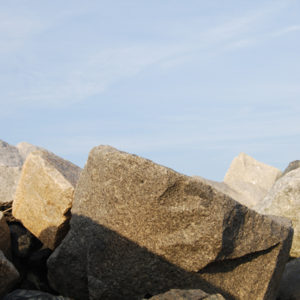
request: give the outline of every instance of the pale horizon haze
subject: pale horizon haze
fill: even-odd
[[[201,1],[153,0],[103,1],[12,0],[0,2],[0,139],[14,145],[23,141],[43,147],[83,168],[92,147],[103,144],[147,158],[187,175],[197,175],[214,180],[221,181],[234,157],[242,151],[258,160],[282,170],[292,161],[300,158],[300,1],[294,0],[253,1],[221,0]]]

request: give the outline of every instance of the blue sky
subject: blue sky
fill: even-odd
[[[189,175],[197,175],[221,181],[233,158],[242,151],[268,164],[284,169],[289,162],[300,157],[300,0],[249,1],[233,0],[187,1],[167,0],[65,1],[11,0],[0,2],[0,117],[1,139],[13,144],[23,141],[42,146],[83,167],[91,148],[100,144],[109,144],[122,150],[140,155]]]

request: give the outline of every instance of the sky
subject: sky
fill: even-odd
[[[41,146],[82,167],[85,165],[90,150],[97,145],[110,145],[118,149],[144,157],[188,175],[197,175],[221,182],[234,156],[244,152],[258,160],[282,170],[292,161],[300,158],[300,0],[256,0],[252,1],[236,0],[191,0],[187,1],[171,0],[112,0],[108,1],[74,0],[12,0],[8,1],[0,0],[0,139],[14,145],[22,141]]]

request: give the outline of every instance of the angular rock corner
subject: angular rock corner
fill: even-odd
[[[71,229],[61,244],[48,259],[48,278],[53,288],[63,295],[76,299],[141,299],[146,295],[156,295],[171,289],[200,289],[209,294],[221,294],[227,299],[275,299],[281,276],[290,251],[293,233],[290,223],[286,219],[264,216],[242,205],[215,189],[209,184],[181,174],[143,158],[120,151],[108,146],[97,146],[90,152],[88,160],[77,184],[72,210]]]
[[[252,208],[260,202],[268,192],[277,179],[282,175],[282,172],[278,169],[274,167],[258,161],[250,156],[244,153],[240,153],[232,162],[224,178],[224,183],[236,192],[234,193],[231,191],[230,196],[234,196],[237,201],[248,207]]]
[[[80,174],[81,169],[70,162],[63,159],[45,150],[39,150],[30,153],[24,163],[15,196],[12,209],[13,216],[18,220],[47,247],[53,250],[60,243],[69,229],[70,209],[72,205],[74,194],[74,189]],[[25,149],[25,152],[29,149]]]
[[[290,255],[292,257],[300,257],[300,220],[299,216],[300,202],[300,168],[297,167],[285,173],[285,175],[278,179],[264,199],[253,208],[260,213],[265,214],[281,216],[288,218],[292,221],[293,226],[294,230],[294,236],[291,250]]]

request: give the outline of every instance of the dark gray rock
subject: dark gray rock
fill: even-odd
[[[1,250],[0,251],[0,298],[12,289],[13,287],[17,282],[19,278],[19,274],[15,267],[14,266],[5,256]]]
[[[11,238],[12,252],[14,256],[23,258],[29,256],[31,251],[34,247],[37,248],[42,246],[41,242],[40,242],[25,228],[20,224],[18,223],[14,223],[9,225],[9,227],[11,234]]]
[[[300,258],[297,258],[292,260],[286,264],[284,272],[281,280],[280,285],[279,291],[277,299],[280,300],[299,300],[300,298]]]
[[[58,296],[52,295],[51,294],[40,291],[34,290],[28,290],[18,289],[6,295],[2,300],[49,300],[71,300],[70,298],[66,298],[62,296]]]

